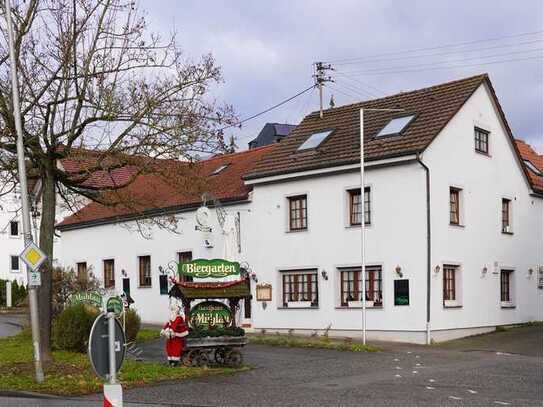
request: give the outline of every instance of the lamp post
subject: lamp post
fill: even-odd
[[[19,181],[21,191],[23,231],[25,247],[33,242],[32,231],[30,217],[30,209],[28,191],[25,162],[23,136],[19,96],[17,72],[17,63],[15,54],[10,0],[5,0],[5,7],[9,47],[10,68],[12,87],[13,110],[17,135],[17,154]],[[29,302],[31,322],[36,382],[40,383],[44,381],[44,376],[40,354],[40,340],[37,295],[37,288],[33,285],[29,284]],[[27,265],[27,274],[29,283],[31,273],[30,269]]]
[[[362,208],[361,211],[361,269],[362,291],[362,334],[363,344],[366,345],[366,333],[367,329],[366,318],[366,270],[365,247],[365,204],[364,193],[365,188],[364,153],[364,112],[367,111],[394,112],[400,112],[404,109],[392,109],[362,108],[360,110],[360,184]]]

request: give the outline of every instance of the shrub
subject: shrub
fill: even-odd
[[[53,282],[52,283],[52,308],[53,316],[59,315],[64,310],[67,300],[70,296],[70,295],[84,291],[95,290],[101,285],[92,272],[92,268],[89,267],[86,278],[78,278],[77,274],[73,268],[67,268],[55,267],[52,271]]]
[[[54,320],[52,330],[52,338],[54,347],[61,350],[71,351],[84,353],[87,349],[88,339],[93,323],[99,312],[91,307],[81,304],[65,308]]]
[[[137,313],[135,309],[129,309],[125,314],[125,325],[126,341],[127,343],[135,341],[139,331],[141,327],[141,319]]]

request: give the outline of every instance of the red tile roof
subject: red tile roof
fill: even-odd
[[[515,142],[518,150],[523,160],[526,160],[530,162],[543,174],[543,156],[537,154],[537,152],[528,144],[522,140],[516,138]],[[531,184],[533,189],[539,191],[543,191],[543,176],[537,174],[532,170],[523,162],[528,178]]]
[[[226,155],[221,155],[194,163],[171,160],[156,160],[156,166],[153,173],[138,175],[133,182],[118,190],[102,192],[99,199],[106,202],[106,205],[95,202],[91,202],[76,213],[64,219],[57,227],[63,229],[82,227],[89,224],[106,223],[129,219],[139,216],[157,215],[201,205],[203,193],[207,192],[223,202],[241,201],[247,199],[252,188],[244,184],[242,177],[254,168],[256,163],[276,146],[272,145],[263,147]],[[99,185],[119,184],[131,176],[136,167],[119,168],[112,176],[108,172],[92,178],[92,182]],[[228,166],[215,176],[211,174],[224,164]],[[74,170],[76,166],[69,162],[67,170]]]

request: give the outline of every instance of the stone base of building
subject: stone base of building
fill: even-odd
[[[366,335],[368,342],[374,341],[408,343],[417,344],[427,344],[426,330],[367,330]],[[455,339],[488,333],[495,331],[495,326],[485,327],[462,328],[435,330],[431,331],[431,339],[433,343],[443,342]],[[315,330],[305,329],[262,328],[254,327],[244,329],[251,333],[261,333],[264,329],[267,334],[273,333],[286,334],[305,336],[317,335],[321,336],[326,334],[326,330],[322,329]],[[331,338],[335,338],[340,339],[351,338],[355,340],[362,340],[362,330],[346,330],[330,329],[327,334]]]

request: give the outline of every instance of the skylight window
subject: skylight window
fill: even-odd
[[[298,150],[302,150],[311,149],[318,147],[332,132],[334,130],[325,130],[327,131],[322,131],[314,133],[298,148]]]
[[[215,169],[211,174],[212,176],[217,175],[226,169],[229,165],[230,164],[223,164]]]
[[[528,160],[524,160],[525,165],[527,166],[530,171],[539,176],[543,176],[543,174],[532,162]]]
[[[376,137],[382,137],[396,135],[400,135],[402,132],[414,118],[416,115],[412,115],[406,116],[391,119],[385,127],[378,133]]]

